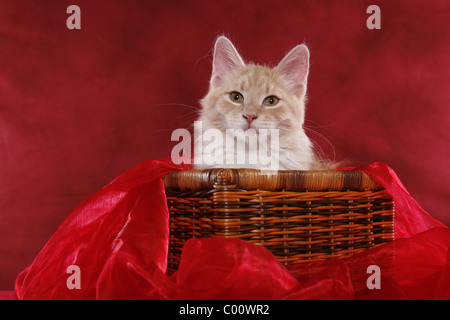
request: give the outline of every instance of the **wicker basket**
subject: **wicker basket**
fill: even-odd
[[[303,261],[327,258],[344,258],[394,239],[394,201],[377,181],[361,171],[279,171],[273,174],[253,169],[211,169],[173,172],[163,177],[170,216],[169,267],[177,269],[184,243],[189,239],[215,236],[241,239],[266,247],[285,265]]]

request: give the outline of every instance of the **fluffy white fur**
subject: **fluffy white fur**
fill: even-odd
[[[226,136],[228,129],[239,129],[245,132],[250,129],[256,132],[261,129],[279,129],[279,157],[278,170],[305,170],[316,169],[320,167],[313,152],[312,144],[303,129],[305,113],[305,98],[309,68],[309,49],[304,45],[297,46],[288,53],[275,68],[245,63],[232,43],[223,36],[218,38],[215,44],[213,66],[209,92],[201,101],[202,107],[199,119],[202,123],[202,133],[209,129],[216,129]],[[267,165],[260,163],[232,164],[223,162],[208,164],[200,164],[205,156],[212,156],[213,149],[209,143],[199,143],[200,135],[196,131],[194,156],[194,163],[196,168],[226,167],[268,169]],[[224,145],[224,159],[226,159],[226,154],[236,156],[236,148],[231,149]],[[279,100],[273,107],[266,104],[267,97],[275,97]],[[257,152],[246,144],[246,153]],[[243,97],[238,101],[233,101],[235,97]],[[237,95],[231,93],[238,93],[242,96]],[[248,118],[253,119],[250,123]]]

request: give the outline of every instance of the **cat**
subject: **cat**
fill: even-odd
[[[277,164],[276,170],[308,170],[331,169],[332,165],[321,160],[313,153],[313,144],[305,133],[303,128],[305,117],[305,99],[309,69],[309,51],[306,45],[302,44],[295,47],[273,68],[244,62],[232,42],[224,36],[219,36],[215,43],[209,91],[200,102],[202,107],[199,118],[202,127],[195,133],[194,160],[195,169],[214,168],[240,168],[269,169],[267,162],[258,161],[258,155],[251,154],[259,151],[249,146],[250,140],[246,140],[245,150],[239,149],[233,144],[224,144],[224,141],[237,141],[235,137],[228,137],[238,132],[243,133],[254,132],[258,137],[263,129],[277,134],[268,134],[267,142],[277,142],[273,145],[266,142],[267,152],[276,158]],[[217,144],[217,141],[205,142],[203,134],[210,128],[226,137]],[[243,156],[239,153],[245,152],[249,153],[248,158],[257,159],[256,161],[243,163],[238,161],[223,161],[227,159],[232,159],[236,156]],[[214,158],[212,153],[223,152],[223,156],[219,157],[220,161],[205,163],[205,157]],[[216,142],[216,147],[212,148],[210,144]],[[217,145],[224,149],[216,149]],[[258,144],[258,148],[264,144]]]

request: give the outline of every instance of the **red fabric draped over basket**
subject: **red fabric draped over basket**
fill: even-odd
[[[382,163],[375,163],[367,167],[358,169],[366,172],[381,182],[396,202],[395,228],[396,240],[343,260],[319,260],[285,267],[265,248],[237,239],[209,238],[188,240],[183,250],[179,271],[167,270],[168,239],[169,235],[168,214],[162,176],[174,170],[190,169],[172,164],[169,159],[144,162],[126,172],[76,207],[66,218],[30,266],[20,273],[16,280],[15,294],[18,299],[379,299],[429,299],[450,298],[450,232],[447,227],[427,214],[409,194],[391,168]],[[381,289],[368,290],[366,282],[370,275],[366,270],[371,264],[380,267]],[[80,268],[80,289],[68,289],[67,282],[71,275],[66,269],[73,264]]]

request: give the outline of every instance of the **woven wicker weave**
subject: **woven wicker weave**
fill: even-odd
[[[394,239],[394,201],[380,184],[361,171],[279,171],[272,174],[262,171],[250,169],[212,169],[174,172],[164,177],[170,221],[169,267],[174,268],[178,267],[183,246],[188,239],[214,236],[238,238],[267,247],[284,265],[309,260],[328,258],[344,258],[372,247]]]

